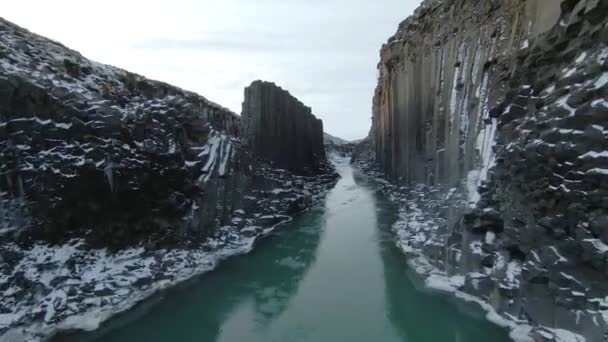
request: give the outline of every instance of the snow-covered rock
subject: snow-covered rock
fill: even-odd
[[[315,174],[301,175],[277,167],[275,163],[243,145],[241,138],[241,120],[239,116],[197,94],[114,67],[94,62],[56,42],[43,38],[0,18],[0,341],[42,341],[61,329],[93,329],[113,314],[127,309],[157,291],[212,268],[224,257],[249,251],[256,239],[312,205],[335,183],[337,175],[323,155],[319,155]],[[256,129],[268,130],[273,128],[262,125]],[[321,129],[317,143],[322,146]]]
[[[607,311],[603,301],[608,296],[607,235],[608,209],[608,81],[608,8],[605,1],[585,0],[560,1],[520,0],[490,1],[453,1],[427,0],[412,16],[401,23],[397,32],[381,47],[378,84],[374,96],[372,126],[368,139],[355,147],[354,162],[369,172],[387,179],[378,183],[402,206],[401,219],[393,226],[398,246],[413,259],[417,270],[430,276],[431,284],[482,304],[494,319],[507,320],[519,338],[538,341],[602,341],[608,332]],[[460,286],[450,281],[454,276],[464,280]]]

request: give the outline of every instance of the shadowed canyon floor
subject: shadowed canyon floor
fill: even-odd
[[[421,289],[421,283],[391,239],[390,227],[396,219],[396,209],[375,190],[371,181],[351,168],[344,160],[337,165],[342,178],[328,196],[324,204],[300,216],[263,241],[249,255],[228,259],[217,269],[139,306],[134,310],[114,319],[97,331],[82,335],[57,338],[58,341],[274,341],[471,341],[508,341],[507,332],[485,320],[480,310],[473,306],[442,295]]]

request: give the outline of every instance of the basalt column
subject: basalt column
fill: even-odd
[[[323,142],[323,125],[321,120],[316,118],[311,112],[311,108],[306,106],[287,91],[270,82],[256,81],[245,89],[245,98],[243,104],[242,118],[243,136],[246,145],[258,156],[274,163],[279,167],[299,173],[318,173],[326,160]]]

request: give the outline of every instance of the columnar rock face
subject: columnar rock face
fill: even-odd
[[[399,31],[382,47],[379,68],[380,76],[373,103],[373,127],[371,135],[374,141],[377,155],[387,174],[404,183],[417,183],[455,185],[478,161],[478,157],[486,157],[486,164],[492,154],[489,142],[495,131],[489,112],[504,94],[506,81],[513,70],[513,57],[521,49],[528,49],[531,40],[557,22],[559,14],[559,1],[427,1],[414,16],[401,23]]]
[[[459,289],[482,298],[506,319],[534,325],[531,335],[538,340],[557,338],[560,328],[575,332],[593,341],[600,341],[608,330],[608,312],[604,299],[608,294],[608,237],[605,233],[608,213],[608,2],[600,0],[533,1],[513,0],[498,1],[447,0],[424,2],[414,15],[401,23],[398,32],[381,48],[380,75],[373,102],[373,124],[368,141],[377,163],[387,176],[409,190],[401,193],[406,203],[401,224],[395,226],[405,251],[423,257],[449,277]],[[358,150],[358,156],[367,156],[363,143]]]
[[[313,115],[310,108],[306,106],[288,92],[272,83],[260,81],[255,81],[245,89],[245,98],[243,103],[242,118],[243,124],[242,133],[246,144],[254,153],[267,160],[274,162],[277,166],[301,173],[317,173],[323,168],[326,162],[323,138],[323,126],[322,121]]]

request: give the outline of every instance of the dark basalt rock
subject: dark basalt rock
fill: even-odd
[[[355,149],[352,161],[370,171],[375,164],[395,185],[386,187],[393,197],[404,203],[404,216],[411,220],[395,226],[407,254],[423,255],[449,276],[465,276],[464,291],[485,299],[506,319],[521,318],[534,327],[531,336],[537,340],[562,340],[552,328],[569,330],[591,341],[602,341],[608,332],[608,311],[597,307],[608,295],[608,239],[604,228],[608,211],[608,73],[608,42],[604,39],[608,22],[608,2],[594,0],[543,1],[539,0],[463,1],[427,0],[413,16],[405,20],[380,51],[379,80],[374,94],[372,127],[368,139]],[[434,188],[434,195],[430,196],[420,191],[420,184]],[[436,207],[450,207],[446,212],[437,211]],[[448,241],[439,247],[438,241]]]
[[[73,238],[86,238],[90,246],[120,248],[145,242],[148,247],[192,246],[213,234],[216,228],[230,223],[234,212],[242,208],[252,214],[258,203],[245,200],[254,192],[279,187],[274,175],[261,169],[267,162],[303,174],[334,173],[325,157],[322,138],[322,123],[311,114],[310,110],[286,92],[269,83],[256,82],[246,91],[245,108],[258,104],[259,112],[246,111],[249,122],[257,122],[243,130],[250,141],[250,150],[241,148],[241,119],[237,115],[199,95],[116,68],[89,61],[78,53],[57,43],[35,35],[0,18],[0,46],[4,52],[0,64],[0,232],[12,232],[18,241],[29,244],[37,240],[61,243]],[[293,214],[311,203],[299,198],[295,203],[286,203],[284,210]]]
[[[158,290],[213,268],[216,262],[228,256],[243,253],[265,232],[311,206],[335,184],[338,176],[325,158],[322,137],[322,124],[295,99],[280,95],[296,113],[269,106],[271,119],[246,131],[257,138],[275,132],[262,148],[244,149],[241,138],[241,120],[239,116],[199,95],[110,66],[94,62],[56,42],[43,38],[0,18],[0,314],[0,341],[46,340],[56,334],[62,322],[95,312],[94,317],[108,317]],[[277,146],[286,147],[286,158],[275,155]],[[276,119],[285,113],[290,118]]]
[[[276,166],[299,173],[310,174],[321,172],[327,165],[323,139],[323,126],[322,121],[313,115],[310,108],[304,105],[287,91],[270,82],[254,81],[245,91],[242,114],[243,125],[242,132],[245,143],[254,153],[264,159],[273,162]]]

